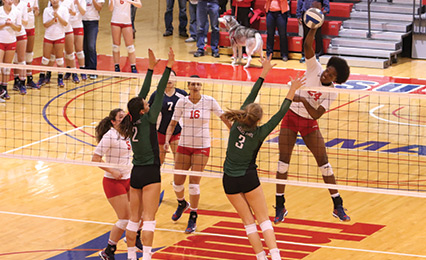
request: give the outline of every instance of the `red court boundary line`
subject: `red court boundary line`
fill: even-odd
[[[397,109],[392,112],[393,115],[398,118],[407,120],[408,121],[412,121],[422,123],[426,123],[426,121],[417,120],[411,119],[398,115],[397,112],[402,109],[406,107],[401,107]]]
[[[21,254],[38,253],[50,252],[54,252],[61,251],[59,252],[66,251],[94,251],[96,252],[102,250],[102,248],[98,248],[100,249],[54,249],[36,250],[20,251],[4,253],[0,253],[0,256],[15,255]],[[126,250],[118,250],[116,251],[127,252],[127,250]]]

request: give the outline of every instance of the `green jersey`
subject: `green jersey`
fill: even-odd
[[[249,131],[245,130],[243,126],[240,123],[236,122],[231,127],[224,166],[224,173],[232,177],[236,177],[245,176],[247,169],[257,169],[256,160],[258,152],[264,140],[282,119],[288,110],[292,101],[288,99],[285,99],[282,104],[279,111],[274,115],[271,118],[268,122],[261,126]],[[263,78],[259,78],[253,87],[250,94],[249,94],[241,108],[242,110],[248,104],[253,103],[262,85],[264,80]]]
[[[133,152],[133,159],[132,163],[135,165],[160,165],[159,154],[159,149],[156,126],[157,118],[161,110],[163,101],[164,93],[171,72],[171,68],[166,67],[166,68],[159,82],[157,89],[157,94],[152,104],[148,113],[143,114],[133,127],[133,136],[130,138]],[[149,69],[145,78],[143,85],[138,96],[145,99],[150,89],[153,71]]]

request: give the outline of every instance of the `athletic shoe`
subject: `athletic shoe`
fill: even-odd
[[[120,67],[119,66],[115,66],[115,72],[120,72]]]
[[[185,231],[186,234],[189,234],[195,232],[196,228],[197,212],[194,211],[190,213],[190,217],[189,218],[187,227]]]
[[[184,206],[178,205],[178,207],[174,214],[172,216],[172,220],[174,221],[178,221],[181,217],[184,211],[185,211],[190,207],[190,203],[186,201],[185,200],[186,205]]]
[[[8,93],[7,88],[6,90],[4,85],[2,91],[3,91],[0,95],[4,100],[10,100],[11,97],[10,96]]]
[[[58,87],[62,88],[63,87],[64,87],[63,79],[59,78],[58,79]]]
[[[184,41],[187,43],[196,42],[196,38],[195,38],[191,36],[191,37],[188,38]]]
[[[335,218],[339,218],[340,221],[350,221],[350,217],[345,213],[345,209],[341,206],[337,206],[339,207],[335,208],[332,214]]]
[[[31,80],[32,81],[27,81],[27,85],[26,83],[27,88],[38,89],[40,89],[40,86],[39,86]]]
[[[287,216],[288,212],[284,206],[284,208],[278,207],[276,207],[275,210],[276,212],[274,220],[274,224],[278,224],[279,223],[284,222],[285,217]]]
[[[88,77],[92,80],[96,80],[98,76],[94,74],[92,74]]]
[[[204,51],[198,50],[192,55],[195,57],[199,57],[204,56]]]
[[[44,84],[49,84],[51,80],[51,73],[48,72],[46,75],[44,80]]]
[[[67,73],[69,72],[65,73],[63,80],[64,79],[65,80],[69,80],[71,76],[71,73]]]
[[[82,81],[86,81],[87,79],[87,75],[82,73],[81,75],[80,73],[81,79]]]
[[[72,73],[72,82],[76,84],[80,83],[80,81],[77,74],[76,73]]]
[[[104,260],[115,260],[115,258],[114,254],[112,254],[108,255],[105,251],[106,250],[103,250],[99,252],[99,257]]]
[[[2,98],[0,96],[0,103],[5,103],[6,101]]]
[[[5,102],[5,98],[4,100],[3,98],[6,92],[3,88],[0,88],[0,103],[4,103]]]
[[[135,65],[131,65],[131,72],[134,73],[138,73],[137,69]]]
[[[20,94],[23,95],[27,94],[27,91],[25,85],[23,85],[20,83],[19,82],[18,86]]]

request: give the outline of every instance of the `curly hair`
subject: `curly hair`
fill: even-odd
[[[350,68],[347,63],[345,59],[338,57],[334,56],[330,58],[327,64],[327,67],[331,66],[335,68],[337,73],[337,76],[336,83],[341,84],[347,81],[348,78],[350,74]]]

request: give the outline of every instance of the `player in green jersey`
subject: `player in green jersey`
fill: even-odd
[[[263,114],[262,108],[259,104],[253,103],[263,83],[264,79],[273,66],[270,62],[271,56],[266,59],[261,59],[263,67],[262,72],[245,101],[239,110],[232,110],[225,112],[225,118],[233,122],[230,132],[224,166],[223,185],[227,197],[240,216],[245,227],[248,238],[256,254],[258,260],[267,260],[255,223],[255,215],[263,233],[264,239],[271,253],[272,260],[281,259],[272,225],[269,219],[266,202],[260,182],[257,173],[256,157],[261,146],[264,140],[279,123],[286,113],[292,101],[296,90],[301,87],[305,82],[301,79],[293,80],[289,91],[278,112],[272,116],[270,120],[262,126],[257,126]]]

